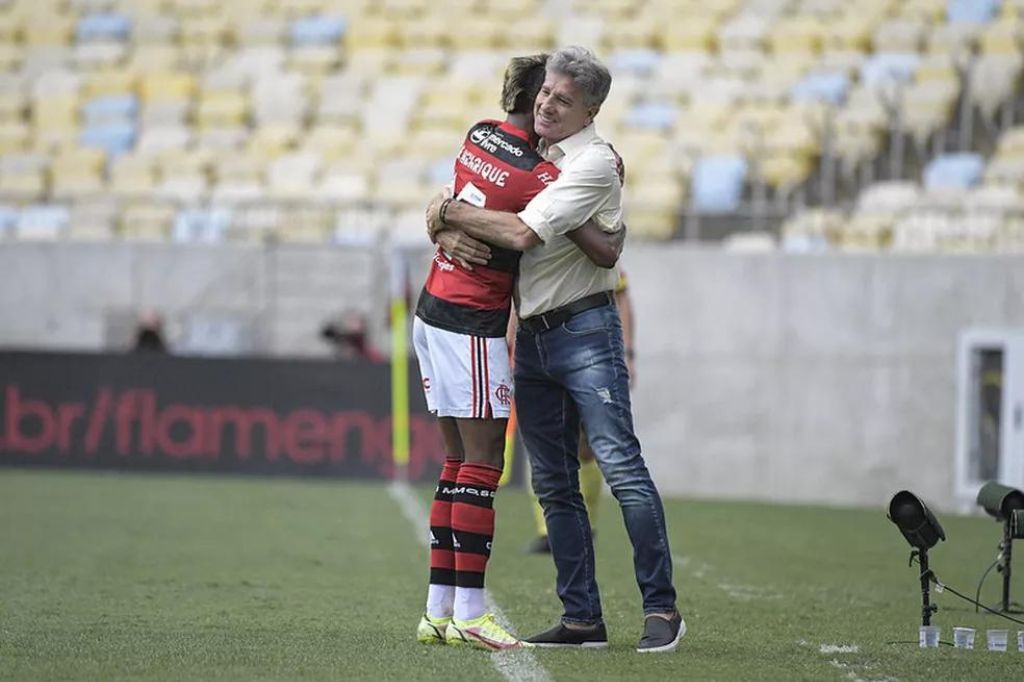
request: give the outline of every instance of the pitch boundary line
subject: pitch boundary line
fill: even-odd
[[[498,673],[511,682],[552,682],[548,672],[536,659],[530,650],[521,650],[497,652],[490,654],[491,662]],[[429,524],[427,511],[417,498],[409,485],[401,481],[395,481],[389,485],[388,490],[391,497],[395,500],[405,517],[414,528],[418,543],[429,547]],[[489,591],[485,593],[487,606],[501,625],[507,629],[511,629],[509,622]]]

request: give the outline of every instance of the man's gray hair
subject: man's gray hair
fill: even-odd
[[[546,68],[550,72],[555,72],[568,75],[583,92],[586,106],[600,106],[606,98],[610,90],[612,78],[608,69],[595,55],[591,50],[580,46],[570,46],[558,50],[549,57]]]

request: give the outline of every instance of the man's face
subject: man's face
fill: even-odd
[[[585,103],[583,91],[573,82],[570,76],[555,72],[548,72],[543,85],[535,101],[534,114],[534,128],[537,134],[552,145],[578,132],[591,123],[598,107],[588,107]]]

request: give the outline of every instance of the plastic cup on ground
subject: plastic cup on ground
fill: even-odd
[[[973,649],[976,631],[974,628],[960,627],[953,627],[954,646],[957,648],[966,649]]]
[[[921,626],[919,630],[919,644],[920,648],[937,648],[939,644],[940,634],[940,628],[936,626]]]
[[[996,651],[1005,652],[1007,649],[1008,631],[999,629],[990,629],[986,631],[987,647],[989,651]]]
[[[1024,630],[1019,630],[1021,631],[1017,631],[1017,644],[1019,652],[1024,653]]]

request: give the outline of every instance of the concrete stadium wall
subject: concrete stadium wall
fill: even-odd
[[[639,329],[634,413],[649,464],[665,494],[879,506],[900,486],[911,487],[939,508],[952,507],[955,436],[955,351],[957,331],[973,325],[1024,327],[1024,259],[998,256],[956,256],[740,254],[674,244],[630,244],[623,262],[630,276]],[[161,309],[173,319],[198,312],[247,318],[261,334],[255,347],[274,354],[326,354],[315,332],[324,319],[349,307],[366,311],[379,341],[383,344],[388,284],[387,257],[381,250],[283,246],[277,247],[14,243],[0,246],[0,346],[97,349],[111,345],[110,318],[147,308]],[[430,256],[426,250],[411,257],[413,289],[421,283]]]

